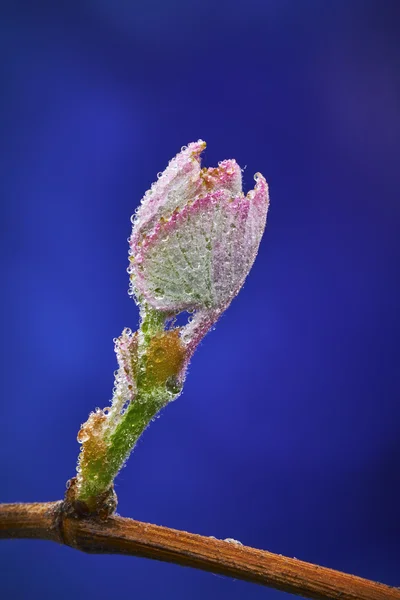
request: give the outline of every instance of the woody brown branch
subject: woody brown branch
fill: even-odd
[[[46,503],[24,504],[0,504],[0,538],[28,538],[48,540],[67,545],[87,553],[122,554],[149,558],[191,567],[267,586],[307,598],[321,600],[400,600],[400,589],[395,588],[323,567],[253,548],[117,516],[111,516],[103,520],[99,518],[79,518],[68,513],[63,501]]]

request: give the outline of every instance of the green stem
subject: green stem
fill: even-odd
[[[136,444],[139,438],[154,417],[165,404],[158,401],[150,401],[143,398],[142,400],[138,397],[136,401],[127,409],[112,435],[109,441],[106,456],[100,460],[91,462],[90,468],[85,472],[85,477],[81,485],[80,492],[78,498],[84,501],[94,497],[99,496],[110,487],[113,481]]]
[[[147,375],[146,366],[147,360],[146,351],[153,337],[163,331],[166,317],[164,313],[144,307],[141,311],[141,320],[139,332],[138,362],[137,375],[137,394],[135,400],[126,410],[110,436],[106,441],[107,445],[106,453],[97,459],[91,461],[81,473],[79,490],[76,498],[86,502],[103,494],[110,486],[143,432],[157,413],[171,398],[171,393],[163,386],[155,386]]]
[[[146,305],[141,307],[140,317],[141,319],[139,332],[143,335],[143,339],[141,341],[141,347],[139,351],[143,352],[150,342],[153,336],[163,331],[165,325],[166,317],[165,313],[152,309]]]

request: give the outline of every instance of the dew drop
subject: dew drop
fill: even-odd
[[[181,384],[176,376],[170,376],[167,381],[166,384],[166,388],[169,393],[174,396],[175,396],[181,392],[182,388],[182,384]]]
[[[81,429],[78,433],[77,438],[78,443],[82,444],[88,440],[89,439],[89,435],[87,433],[85,429]]]
[[[155,288],[154,291],[154,295],[155,299],[160,300],[162,300],[164,298],[164,294],[162,289],[160,288]]]
[[[232,538],[226,538],[224,541],[231,544],[242,546],[243,544],[239,541]]]
[[[160,363],[165,357],[166,352],[164,348],[159,348],[155,350],[154,355],[154,360],[156,363]]]

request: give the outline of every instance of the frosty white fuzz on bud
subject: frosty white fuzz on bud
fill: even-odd
[[[157,181],[145,195],[133,221],[133,227],[130,242],[130,260],[131,292],[139,303],[143,299],[153,308],[166,313],[176,314],[185,310],[221,312],[228,306],[241,287],[255,259],[265,226],[269,200],[267,183],[261,174],[255,174],[256,187],[245,196],[242,190],[241,171],[235,160],[225,160],[216,168],[200,169],[200,155],[206,144],[200,140],[186,147],[172,160]]]

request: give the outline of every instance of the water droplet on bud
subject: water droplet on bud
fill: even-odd
[[[154,353],[153,357],[155,362],[157,363],[161,362],[165,358],[166,352],[164,348],[160,347],[155,350]]]
[[[77,439],[78,443],[82,444],[85,442],[89,439],[89,435],[88,435],[86,430],[84,429],[80,429],[79,433],[78,431]]]

